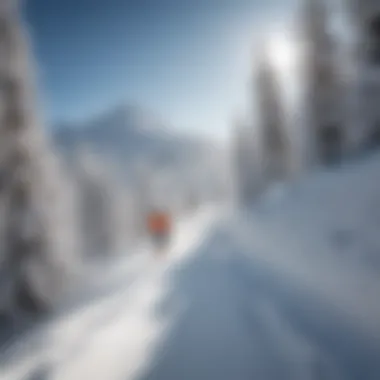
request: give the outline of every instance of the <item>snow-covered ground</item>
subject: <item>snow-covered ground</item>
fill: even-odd
[[[180,227],[168,257],[160,260],[151,257],[148,246],[129,258],[94,270],[85,290],[57,313],[55,317],[23,341],[29,344],[14,352],[8,362],[0,362],[0,379],[55,380],[97,379],[118,380],[170,380],[331,379],[380,379],[380,236],[380,153],[360,161],[313,175],[299,183],[270,194],[244,215],[213,209],[203,211]],[[102,281],[91,282],[94,277]]]
[[[166,258],[155,258],[147,242],[136,253],[112,262],[105,262],[91,266],[80,293],[72,296],[57,311],[55,316],[31,333],[23,335],[0,355],[0,379],[11,379],[40,378],[47,369],[54,368],[49,377],[54,373],[54,378],[76,379],[89,378],[93,379],[116,378],[118,373],[126,373],[133,374],[148,355],[150,344],[162,328],[162,323],[156,319],[153,310],[165,290],[165,279],[168,272],[179,264],[202,240],[220,211],[213,206],[201,210],[196,214],[178,223],[176,232]],[[94,367],[94,360],[100,364],[100,368]],[[126,362],[125,355],[130,356]]]

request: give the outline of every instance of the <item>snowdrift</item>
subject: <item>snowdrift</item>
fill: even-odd
[[[367,332],[380,337],[380,306],[378,299],[380,288],[380,238],[379,234],[380,220],[380,153],[375,153],[368,157],[322,172],[311,175],[307,179],[286,188],[275,189],[258,203],[253,209],[246,212],[243,218],[238,217],[233,224],[235,239],[241,245],[240,250],[272,270],[292,278],[299,284],[310,289],[324,299],[328,299],[339,309],[360,323]]]

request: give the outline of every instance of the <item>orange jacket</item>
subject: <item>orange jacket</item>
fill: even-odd
[[[170,231],[171,225],[170,216],[165,213],[158,212],[154,212],[148,216],[148,222],[147,220],[148,228],[148,229],[150,233],[167,233]]]

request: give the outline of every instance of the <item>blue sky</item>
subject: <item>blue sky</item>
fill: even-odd
[[[44,0],[28,0],[26,4],[25,17],[31,31],[39,72],[40,86],[48,122],[53,125],[61,121],[82,121],[122,102],[136,104],[149,108],[173,126],[197,132],[221,135],[225,134],[235,115],[244,105],[248,96],[248,83],[252,62],[255,37],[265,29],[283,21],[290,14],[289,5],[293,0],[68,0],[61,1]]]

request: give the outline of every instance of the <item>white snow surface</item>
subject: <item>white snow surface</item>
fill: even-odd
[[[0,358],[0,379],[55,380],[99,379],[112,380],[166,380],[335,379],[380,379],[380,235],[380,153],[341,167],[318,173],[288,187],[278,188],[243,214],[230,209],[207,208],[180,225],[172,247],[165,258],[154,258],[149,247],[145,247],[126,259],[92,268],[82,292],[66,302],[53,318],[28,335],[20,337],[11,350]]]

